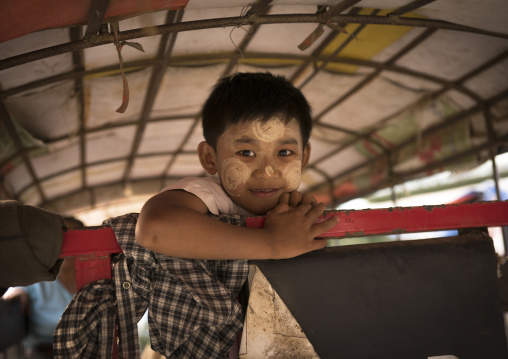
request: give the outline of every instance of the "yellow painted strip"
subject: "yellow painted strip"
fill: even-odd
[[[364,60],[369,60],[374,56],[395,42],[410,31],[413,28],[408,26],[384,25],[377,25],[372,24],[365,26],[356,39],[352,39],[340,52],[338,56],[347,57]],[[330,55],[344,43],[349,38],[348,34],[340,33],[322,52],[323,55]],[[327,64],[326,69],[335,72],[356,73],[358,66],[337,64]],[[345,27],[349,35],[353,33],[361,24],[349,24]],[[359,14],[364,15],[368,15],[372,13],[373,9],[362,9]],[[384,16],[392,10],[383,10],[378,13],[378,16]],[[406,14],[405,17],[417,17],[421,18],[423,16],[412,14]]]

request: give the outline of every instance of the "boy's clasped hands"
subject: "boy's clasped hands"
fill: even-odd
[[[323,248],[326,246],[326,240],[322,239],[316,240],[314,238],[331,229],[338,223],[335,216],[324,222],[313,224],[323,213],[325,206],[323,203],[317,203],[314,197],[308,194],[304,195],[296,191],[292,192],[282,194],[279,198],[279,204],[272,210],[267,213],[264,228],[266,230],[273,235],[274,253],[281,253],[273,259],[294,257],[307,252]]]

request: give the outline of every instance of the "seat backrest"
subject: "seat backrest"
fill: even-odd
[[[455,237],[336,247],[309,253],[290,260],[276,261],[255,261],[257,265],[292,313],[321,358],[402,358],[406,359],[434,357],[452,355],[460,359],[473,358],[507,358],[507,349],[496,275],[497,263],[492,241],[486,234],[469,234]]]

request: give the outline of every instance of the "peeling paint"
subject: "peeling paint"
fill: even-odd
[[[107,255],[100,255],[98,256],[94,254],[89,254],[91,255],[80,255],[75,257],[77,261],[81,262],[88,261],[102,260],[106,259],[109,260],[111,256]]]
[[[434,211],[436,209],[440,208],[444,208],[447,206],[445,205],[426,205],[422,206],[424,209],[430,212]]]
[[[361,237],[365,236],[365,233],[363,231],[353,232],[347,232],[346,230],[345,237]]]
[[[391,231],[391,234],[400,234],[407,233],[407,230],[402,228],[396,228]]]
[[[86,227],[73,228],[69,228],[65,231],[70,232],[75,231],[88,232],[94,230],[101,230],[111,228],[110,226],[88,226]]]

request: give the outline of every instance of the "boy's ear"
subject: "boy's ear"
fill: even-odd
[[[216,164],[216,159],[215,152],[212,146],[208,142],[204,141],[198,144],[198,156],[201,164],[203,168],[209,175],[214,175],[217,171]]]
[[[302,159],[302,170],[306,167],[309,161],[310,157],[311,147],[310,142],[307,142],[306,146],[304,147]]]

